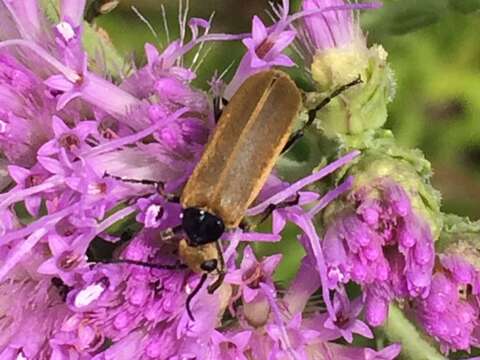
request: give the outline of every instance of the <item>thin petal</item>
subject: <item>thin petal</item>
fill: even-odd
[[[37,268],[37,272],[41,274],[51,275],[56,274],[57,274],[59,270],[56,265],[55,259],[54,258],[50,258],[44,262]]]
[[[82,94],[82,92],[78,91],[68,91],[59,97],[58,100],[56,108],[57,112],[58,111],[62,110],[69,102],[76,98],[81,96]]]
[[[354,324],[351,329],[352,332],[359,334],[367,338],[373,338],[373,334],[371,330],[368,326],[368,325],[363,322],[359,320],[355,320]]]
[[[254,16],[252,23],[252,38],[255,44],[257,45],[259,44],[268,36],[267,29],[261,20],[258,16]]]
[[[65,76],[61,75],[55,75],[51,76],[43,82],[48,86],[48,87],[65,92],[71,90],[74,86],[71,82],[66,79]]]
[[[65,133],[66,132],[70,131],[70,128],[66,125],[62,119],[56,116],[53,116],[52,119],[52,126],[55,136],[57,137]]]
[[[53,235],[48,237],[48,242],[49,246],[52,253],[55,256],[59,255],[65,251],[68,247],[63,240],[62,237]]]
[[[154,62],[158,59],[159,55],[159,53],[156,47],[153,45],[149,43],[146,43],[144,47],[144,49],[147,59],[147,63],[150,65],[154,64]]]
[[[274,42],[272,49],[270,51],[274,53],[279,53],[289,46],[291,42],[295,39],[296,35],[296,31],[284,31],[279,34],[275,40],[275,44]]]
[[[271,275],[275,270],[282,259],[282,254],[278,254],[267,257],[262,263],[262,266],[264,270],[264,271],[267,275]]]
[[[258,263],[255,255],[251,247],[247,246],[244,251],[243,258],[241,264],[241,268],[244,269],[248,269],[254,266]]]
[[[60,162],[59,161],[48,157],[42,156],[38,156],[37,158],[39,163],[48,171],[53,174],[64,174],[64,170]]]
[[[54,139],[47,142],[41,146],[37,152],[37,155],[45,157],[46,156],[50,156],[58,153],[59,149],[56,139]]]
[[[286,219],[279,211],[275,211],[272,215],[272,232],[275,234],[280,234],[281,230],[282,231],[286,224]]]
[[[9,164],[8,169],[9,174],[17,184],[23,186],[26,178],[30,175],[30,170],[24,168],[19,166],[14,165],[10,165]]]
[[[42,200],[40,196],[30,196],[25,199],[25,205],[27,210],[31,215],[35,217],[38,216],[41,204],[41,200]]]
[[[288,67],[292,67],[296,65],[288,56],[283,54],[278,54],[273,61],[269,62],[271,64],[269,65],[274,65]]]

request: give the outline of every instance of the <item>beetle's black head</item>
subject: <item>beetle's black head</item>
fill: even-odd
[[[217,259],[210,259],[212,260],[207,260],[205,261],[200,265],[201,269],[208,273],[210,273],[216,270],[218,265],[218,263]]]
[[[187,241],[190,246],[197,246],[217,241],[224,232],[225,228],[223,221],[218,217],[206,211],[196,208],[187,208],[183,210],[182,226],[187,236]]]

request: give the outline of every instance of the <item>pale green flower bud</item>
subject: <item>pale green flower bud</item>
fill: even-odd
[[[387,119],[387,104],[393,99],[395,84],[393,74],[387,63],[387,53],[379,44],[368,49],[357,46],[345,48],[332,48],[318,53],[314,58],[312,65],[312,76],[321,92],[309,94],[307,106],[313,105],[329,95],[336,89],[360,77],[362,83],[349,88],[337,97],[327,106],[317,113],[318,123],[328,137],[334,137],[340,135],[354,135],[382,127]]]

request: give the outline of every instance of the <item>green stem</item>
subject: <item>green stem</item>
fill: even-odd
[[[391,342],[398,342],[402,344],[402,349],[401,358],[407,360],[407,359],[416,360],[448,360],[446,357],[442,356],[434,346],[429,342],[427,337],[423,334],[406,318],[401,310],[397,306],[391,305],[390,310],[389,317],[384,327],[385,334]]]

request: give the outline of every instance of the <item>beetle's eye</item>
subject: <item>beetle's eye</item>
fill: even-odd
[[[216,259],[210,259],[212,260],[207,260],[203,262],[200,266],[202,270],[209,273],[217,269],[217,267],[218,263]]]
[[[225,229],[223,221],[218,217],[205,211],[195,208],[187,208],[183,210],[182,227],[187,235],[189,246],[197,246],[217,241],[223,233]]]

